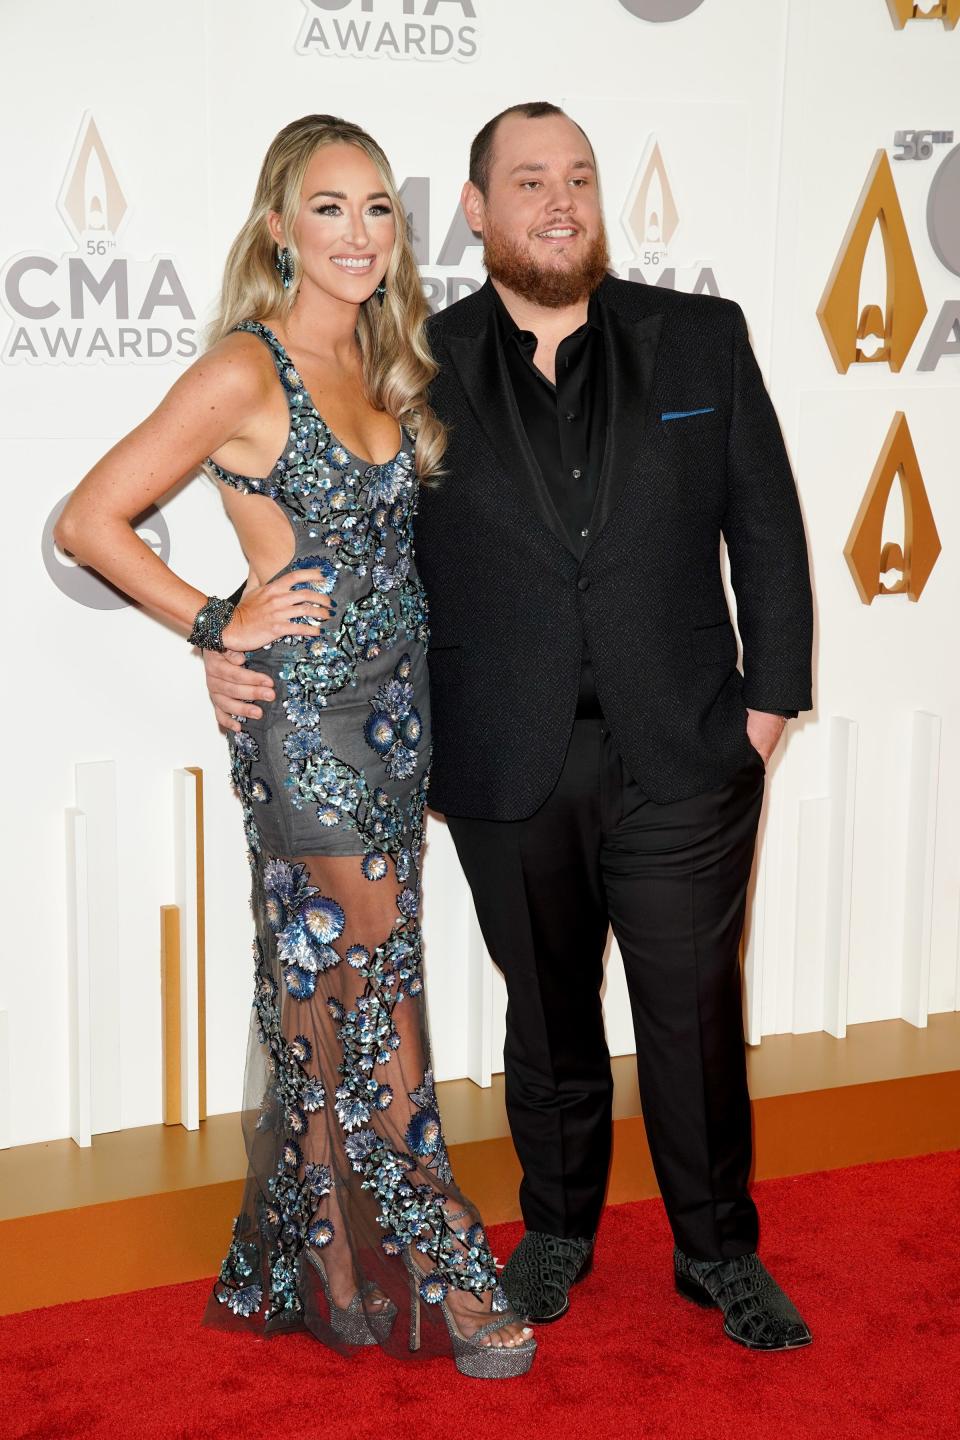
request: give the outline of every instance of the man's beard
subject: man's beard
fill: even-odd
[[[484,237],[483,261],[489,275],[515,294],[534,304],[547,308],[563,308],[589,297],[597,288],[607,273],[609,266],[609,255],[605,231],[602,226],[581,260],[572,267],[554,267],[537,263],[520,244],[495,228],[488,228]]]

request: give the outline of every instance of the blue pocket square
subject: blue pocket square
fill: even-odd
[[[714,412],[716,407],[703,407],[703,408],[688,410],[663,412],[661,415],[661,421],[666,422]]]

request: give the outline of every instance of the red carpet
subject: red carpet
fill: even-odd
[[[722,1338],[718,1316],[682,1301],[672,1292],[669,1237],[659,1201],[613,1207],[604,1217],[597,1263],[566,1320],[540,1331],[541,1352],[529,1377],[499,1384],[465,1380],[444,1360],[405,1365],[368,1353],[344,1362],[301,1335],[260,1342],[198,1328],[209,1285],[204,1281],[0,1318],[0,1435],[11,1440],[68,1440],[107,1437],[326,1440],[533,1440],[649,1437],[653,1440],[945,1440],[960,1437],[960,1151],[760,1184],[756,1188],[764,1223],[762,1255],[816,1332],[813,1347],[784,1355],[752,1355]],[[506,1255],[520,1229],[509,1225],[493,1232],[498,1254]]]

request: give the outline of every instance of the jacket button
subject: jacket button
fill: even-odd
[[[590,585],[590,580],[585,576],[581,576],[577,582],[578,590],[583,592],[589,589]]]

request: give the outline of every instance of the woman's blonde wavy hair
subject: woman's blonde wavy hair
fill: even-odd
[[[377,143],[359,126],[329,114],[308,115],[285,126],[271,142],[262,165],[251,210],[229,252],[224,271],[219,311],[206,334],[211,346],[241,322],[289,314],[296,300],[302,269],[292,231],[300,209],[303,180],[311,157],[323,146],[344,143],[355,145],[366,153],[376,167],[396,219],[396,238],[385,277],[386,293],[383,303],[374,295],[360,306],[357,330],[366,393],[374,406],[390,414],[414,436],[416,469],[422,482],[438,476],[446,444],[446,430],[428,403],[427,390],[438,370],[427,344],[425,328],[429,313],[409,239],[405,214],[387,158]],[[292,284],[285,290],[275,265],[277,250],[266,220],[272,210],[281,216],[292,269]]]

